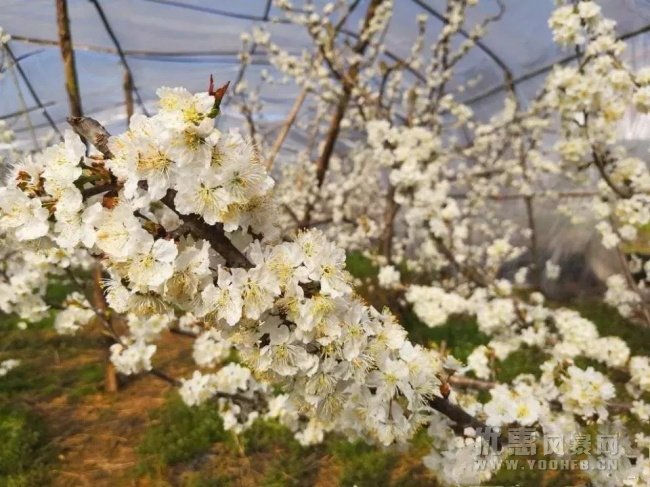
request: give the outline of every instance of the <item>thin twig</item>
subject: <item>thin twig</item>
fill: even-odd
[[[285,141],[287,136],[297,117],[299,111],[306,98],[308,92],[307,88],[303,88],[299,95],[296,99],[275,140],[270,150],[269,155],[266,161],[266,166],[268,171],[271,170],[275,159]]]

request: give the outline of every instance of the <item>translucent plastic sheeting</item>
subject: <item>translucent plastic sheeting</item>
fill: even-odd
[[[123,50],[134,77],[135,85],[146,106],[152,109],[157,86],[182,85],[192,90],[205,89],[210,72],[220,81],[236,79],[239,69],[238,51],[241,47],[240,34],[249,31],[257,24],[264,24],[279,45],[295,53],[309,44],[307,36],[302,27],[272,20],[283,19],[282,12],[266,0],[98,0]],[[478,83],[464,94],[480,116],[487,116],[502,106],[504,73],[508,71],[517,81],[517,94],[523,103],[536,93],[550,65],[571,56],[571,52],[563,52],[553,43],[547,20],[553,8],[553,0],[502,0],[505,10],[499,20],[490,25],[480,47],[473,50],[458,66],[456,84],[478,77]],[[0,0],[0,24],[13,38],[9,45],[49,116],[62,128],[68,111],[60,53],[57,44],[55,1],[50,0]],[[84,112],[101,120],[114,132],[125,127],[124,95],[122,90],[123,70],[115,46],[102,23],[94,3],[88,0],[68,0],[69,12]],[[6,69],[0,83],[0,117],[8,121],[26,147],[34,146],[34,134],[39,145],[54,132],[24,80],[5,58]],[[413,41],[416,14],[429,14],[427,40],[433,43],[443,24],[438,17],[445,9],[446,0],[394,0],[394,14],[385,43],[392,56],[407,56]],[[645,42],[636,41],[650,23],[650,0],[598,0],[606,15],[618,21],[618,35],[636,39],[630,43],[638,48],[632,59],[646,59]],[[298,93],[294,87],[274,85],[261,90],[264,107],[262,125],[272,126],[282,120]],[[244,73],[248,85],[259,86],[262,69],[273,71],[261,49],[253,57],[253,62]],[[476,8],[471,8],[466,28],[499,12],[497,0],[481,0]],[[365,0],[348,22],[347,29],[356,32],[366,4]],[[223,124],[238,118],[236,111],[226,107]],[[25,109],[30,110],[29,116],[12,116]]]

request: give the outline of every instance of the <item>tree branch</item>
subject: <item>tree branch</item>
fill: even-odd
[[[500,433],[494,428],[488,426],[484,423],[468,413],[458,405],[452,403],[447,399],[435,396],[428,400],[429,406],[452,420],[460,431],[464,430],[465,428],[470,427],[474,429],[478,435],[485,439],[490,445],[496,447],[497,451],[501,451],[504,445],[500,437]]]
[[[162,371],[158,370],[159,369],[152,368],[152,369],[148,371],[148,373],[176,387],[182,386],[181,385],[181,381],[168,375]]]
[[[201,218],[194,214],[188,215],[180,214],[176,209],[174,203],[175,191],[170,189],[167,193],[161,200],[164,204],[174,211],[188,227],[192,233],[197,237],[208,241],[215,251],[216,251],[227,261],[228,265],[247,269],[253,267],[252,264],[242,252],[237,249],[234,245],[227,237],[223,228],[223,224],[217,223],[210,225],[204,222]]]

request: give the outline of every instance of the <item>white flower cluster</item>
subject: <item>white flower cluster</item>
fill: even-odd
[[[477,322],[480,330],[486,333],[491,334],[501,329],[509,329],[516,319],[516,314],[515,305],[511,299],[501,298],[497,298],[489,301],[481,303],[478,307],[476,312]]]
[[[156,346],[152,344],[148,344],[143,341],[136,341],[132,343],[125,345],[121,343],[116,343],[110,346],[110,359],[118,371],[126,375],[129,375],[151,370],[152,368],[151,360],[156,350]]]
[[[554,40],[560,44],[570,46],[578,44],[583,44],[588,34],[585,30],[585,24],[593,23],[599,16],[601,9],[599,5],[592,1],[580,1],[578,2],[558,7],[553,13],[549,21],[549,25],[553,31]]]
[[[2,377],[6,375],[13,369],[20,365],[20,361],[16,359],[8,359],[1,362],[0,363],[0,377]]]
[[[625,277],[619,274],[614,274],[606,279],[607,290],[604,298],[606,303],[617,308],[623,317],[632,317],[635,306],[640,303],[641,297],[636,293],[630,289]]]
[[[487,423],[494,426],[500,426],[516,422],[524,426],[530,426],[536,423],[542,415],[545,407],[549,407],[541,402],[534,386],[529,384],[525,380],[520,380],[512,390],[505,385],[498,385],[490,391],[491,400],[484,405],[484,411],[488,418]]]
[[[578,354],[604,363],[610,367],[622,367],[627,363],[630,353],[629,347],[618,337],[600,337],[595,325],[572,310],[561,309],[556,311],[554,321],[561,338],[552,350],[555,357],[560,358],[575,358]]]
[[[386,265],[381,267],[378,274],[378,282],[381,287],[388,289],[399,285],[400,281],[400,272],[394,266],[390,265]]]
[[[285,387],[287,399],[307,420],[307,431],[315,431],[314,417],[327,429],[336,429],[387,444],[408,439],[425,419],[427,400],[438,391],[439,356],[407,341],[405,332],[388,312],[381,313],[361,303],[353,294],[345,268],[345,252],[314,230],[298,234],[292,241],[276,242],[277,231],[269,214],[271,181],[251,147],[235,134],[225,135],[213,128],[214,101],[205,94],[192,95],[181,89],[161,89],[160,112],[152,117],[133,116],[129,132],[110,138],[103,155],[86,156],[80,138],[68,131],[64,142],[30,158],[13,170],[18,177],[9,179],[2,191],[0,227],[21,240],[53,241],[71,251],[81,247],[100,257],[109,274],[105,295],[111,308],[124,316],[129,334],[114,337],[110,358],[120,372],[128,375],[152,370],[157,338],[182,311],[198,318],[211,330],[197,341],[194,352],[199,365],[215,365],[232,345],[247,368],[231,365],[209,375],[198,374],[183,383],[182,396],[194,405],[219,392],[220,409],[248,425],[251,419],[231,397],[254,387],[250,374]],[[61,332],[75,332],[90,316],[89,306],[79,295],[71,295],[68,309],[59,315],[56,327]]]
[[[479,379],[489,379],[491,374],[490,363],[490,357],[493,353],[490,348],[482,344],[481,346],[477,347],[471,352],[467,358],[467,368],[475,374]]]
[[[640,392],[650,392],[650,357],[644,356],[635,356],[630,359],[629,368],[631,379],[629,384],[634,394],[638,396]]]
[[[223,333],[216,329],[209,329],[198,336],[193,344],[193,357],[196,364],[202,367],[210,367],[225,360],[230,354],[232,344],[225,338]]]
[[[54,323],[55,330],[60,334],[74,334],[82,327],[95,317],[95,312],[91,307],[84,296],[78,292],[74,292],[67,297],[63,303],[64,309],[57,313]]]
[[[258,399],[257,395],[266,391],[266,387],[254,380],[250,370],[238,364],[233,363],[223,366],[217,373],[206,374],[196,371],[190,379],[185,379],[181,381],[180,393],[185,403],[191,406],[200,404],[218,395],[218,408],[223,419],[225,429],[238,433],[251,424],[259,415],[259,411],[250,406]],[[244,401],[240,404],[235,404],[227,398],[236,396]]]
[[[414,285],[409,287],[405,297],[409,303],[413,303],[413,307],[414,311],[417,315],[427,326],[432,327],[440,326],[446,322],[450,315],[463,313],[467,311],[468,307],[467,301],[455,293],[449,293],[440,288],[434,287],[416,286]]]
[[[615,397],[615,390],[613,384],[601,373],[596,371],[591,367],[584,369],[574,366],[570,366],[567,370],[559,389],[560,393],[559,399],[564,409],[569,412],[588,418],[597,415],[599,422],[608,419],[607,401]]]
[[[89,262],[88,256],[81,252],[68,253],[47,242],[26,245],[19,243],[13,235],[0,233],[0,311],[6,314],[15,314],[22,320],[26,322],[35,322],[41,320],[48,314],[49,306],[44,300],[49,280],[54,277],[62,277],[68,270],[77,269],[87,269]]]
[[[480,458],[481,451],[490,451],[491,445],[480,436],[476,435],[476,431],[468,427],[464,432],[464,436],[460,437],[454,433],[449,423],[442,418],[434,417],[429,425],[428,432],[433,444],[431,452],[423,458],[423,463],[432,471],[436,473],[436,477],[445,485],[478,485],[491,479],[494,472],[491,468],[497,468],[488,463],[484,469],[468,468],[469,465],[474,465]],[[503,458],[503,452],[495,455],[495,459]]]

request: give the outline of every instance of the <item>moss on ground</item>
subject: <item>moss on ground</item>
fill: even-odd
[[[49,471],[54,461],[53,449],[46,446],[47,440],[44,424],[40,417],[16,404],[0,406],[0,485],[10,487],[29,487],[49,484]]]

